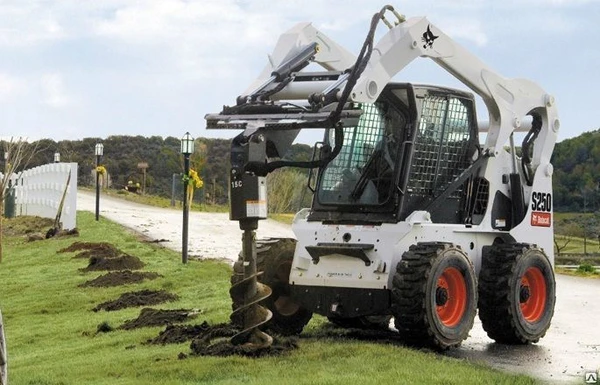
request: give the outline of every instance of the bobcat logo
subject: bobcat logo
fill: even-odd
[[[427,31],[423,33],[422,37],[422,41],[424,42],[423,48],[432,48],[434,42],[439,36],[434,36],[430,29],[430,25],[428,25],[427,30]]]

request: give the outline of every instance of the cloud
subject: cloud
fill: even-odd
[[[29,46],[38,44],[41,42],[53,41],[64,37],[64,31],[54,14],[52,8],[40,3],[30,2],[12,1],[3,1],[0,5],[0,45],[5,46]]]
[[[49,73],[42,75],[40,82],[42,98],[42,102],[47,105],[54,108],[61,108],[67,106],[70,102],[66,92],[62,75],[55,73]]]
[[[16,95],[22,91],[22,82],[21,80],[4,73],[0,73],[0,102],[12,101]]]

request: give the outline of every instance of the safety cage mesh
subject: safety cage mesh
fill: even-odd
[[[359,105],[363,112],[361,116],[357,127],[344,127],[344,136],[343,147],[338,155],[327,167],[323,172],[319,192],[319,198],[322,203],[333,203],[337,204],[354,203],[348,194],[352,191],[353,184],[342,186],[342,182],[346,179],[354,180],[354,184],[378,144],[384,136],[385,122],[382,103]]]
[[[426,197],[436,196],[468,167],[471,161],[467,156],[470,138],[470,129],[468,109],[460,99],[443,96],[427,95],[423,100],[421,117],[419,122],[411,174],[408,185],[410,194]],[[462,191],[459,189],[450,196],[454,198],[460,197]]]

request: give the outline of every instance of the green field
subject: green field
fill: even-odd
[[[121,227],[106,220],[94,221],[93,214],[80,212],[77,217],[80,236],[28,242],[21,236],[6,237],[4,259],[0,266],[0,281],[2,285],[0,304],[4,317],[9,359],[9,380],[11,385],[130,384],[345,384],[476,384],[483,383],[506,384],[535,384],[532,378],[503,373],[484,366],[430,352],[408,349],[395,342],[344,338],[342,329],[334,329],[321,317],[314,317],[299,341],[299,348],[280,356],[255,359],[237,356],[225,358],[190,356],[190,342],[165,345],[149,345],[144,342],[157,336],[164,327],[155,327],[97,333],[98,326],[104,323],[114,328],[138,316],[141,308],[130,308],[111,312],[90,310],[100,303],[117,298],[122,293],[144,289],[164,289],[179,296],[179,301],[153,306],[162,309],[200,308],[202,312],[191,324],[227,322],[231,307],[228,294],[230,266],[222,262],[193,260],[186,265],[181,264],[179,254],[139,240]],[[76,241],[95,242],[109,242],[124,252],[139,257],[146,265],[142,271],[159,273],[163,277],[137,284],[107,288],[77,286],[106,272],[85,272],[80,270],[88,265],[88,260],[73,258],[76,253],[56,253]],[[179,353],[184,353],[188,358],[178,359]]]

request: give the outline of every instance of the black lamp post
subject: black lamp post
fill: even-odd
[[[98,168],[100,165],[100,160],[103,154],[103,144],[98,142],[95,146],[96,164],[96,197],[95,218],[97,222],[99,219],[99,204],[100,190],[99,179],[100,173],[98,172]]]
[[[183,190],[183,219],[182,242],[182,262],[187,264],[188,256],[188,234],[189,212],[189,208],[187,195],[189,172],[189,162],[190,156],[194,151],[194,139],[187,131],[181,140],[181,152],[184,156],[184,167]]]
[[[54,154],[54,163],[59,163],[60,161],[60,154],[61,153],[57,152],[55,153]]]

